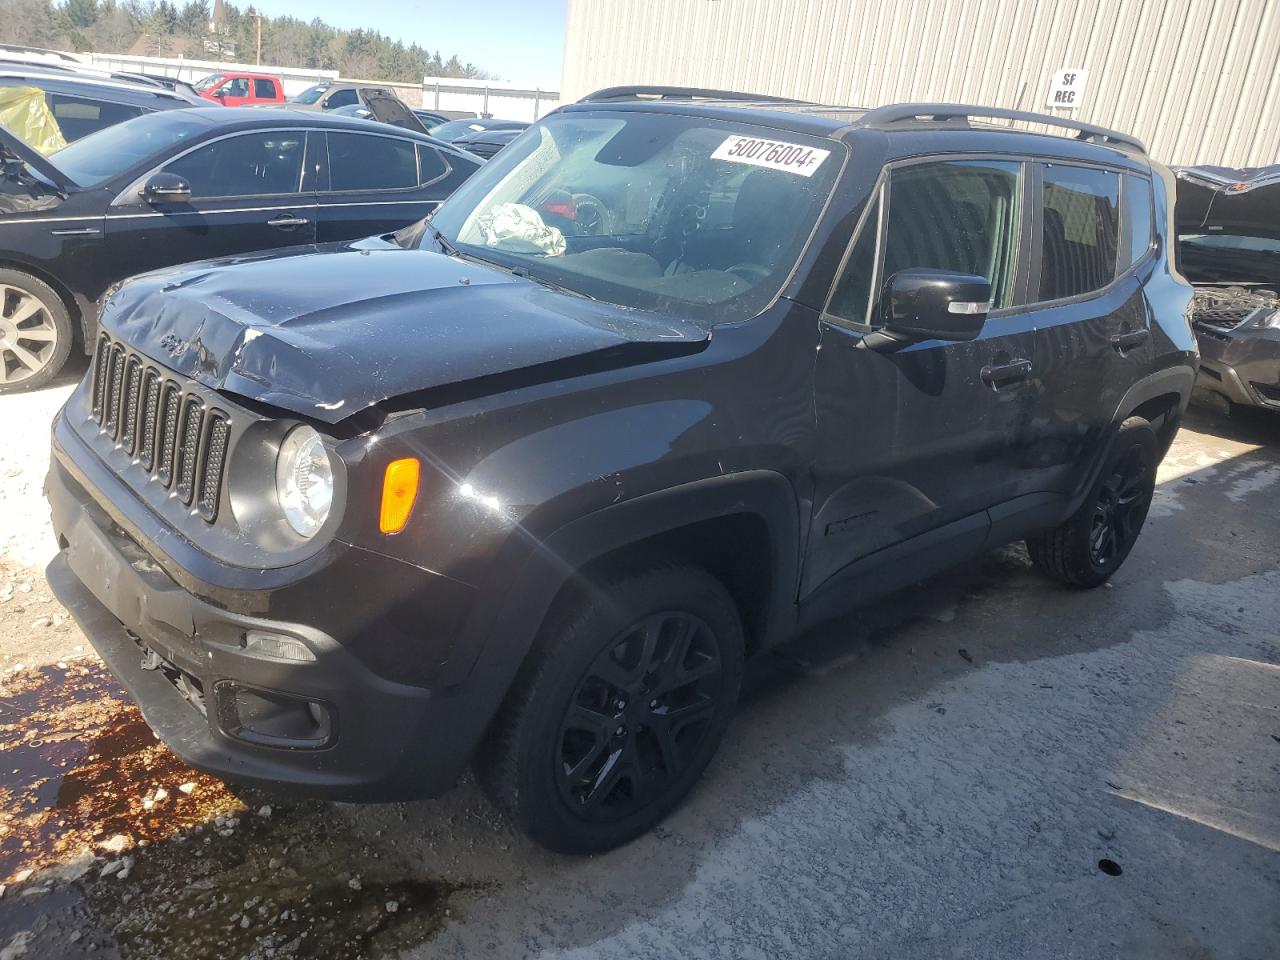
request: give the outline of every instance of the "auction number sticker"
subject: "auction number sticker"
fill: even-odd
[[[812,176],[829,155],[830,151],[797,144],[732,134],[712,153],[711,158],[785,171],[807,177]]]

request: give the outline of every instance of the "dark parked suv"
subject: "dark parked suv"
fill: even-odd
[[[1131,137],[1061,119],[934,103],[858,111],[709,91],[635,87],[602,92],[551,114],[467,181],[432,217],[391,237],[161,271],[129,281],[106,304],[93,368],[56,420],[47,490],[60,546],[48,579],[162,738],[193,765],[241,781],[361,800],[440,794],[472,760],[495,801],[527,833],[559,851],[605,850],[648,829],[680,802],[715,752],[738,695],[744,661],[823,619],[1004,543],[1025,539],[1039,568],[1075,587],[1101,585],[1132,549],[1193,384],[1197,349],[1185,314],[1192,290],[1170,264],[1172,179]],[[971,123],[976,115],[1058,125],[1072,138]]]

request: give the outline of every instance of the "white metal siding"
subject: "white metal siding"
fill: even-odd
[[[1054,70],[1078,67],[1089,71],[1082,106],[1070,115],[1139,135],[1154,157],[1168,163],[1204,163],[1245,166],[1280,162],[1280,0],[809,0],[570,0],[562,89],[568,101],[600,87],[634,83],[695,86],[741,90],[833,103],[872,106],[898,101],[949,101],[1042,110]]]

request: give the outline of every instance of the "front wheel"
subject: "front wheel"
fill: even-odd
[[[1101,585],[1121,566],[1136,542],[1146,518],[1154,492],[1158,455],[1158,444],[1155,431],[1147,420],[1134,416],[1123,423],[1114,439],[1094,488],[1074,515],[1060,526],[1027,540],[1028,553],[1036,567],[1055,578],[1075,586],[1089,588]]]
[[[0,394],[34,389],[47,384],[63,367],[72,350],[73,330],[70,316],[60,297],[44,282],[26,273],[10,269],[0,269]]]
[[[659,564],[609,578],[551,616],[478,759],[479,778],[494,801],[522,831],[552,850],[570,853],[597,853],[627,842],[656,825],[683,800],[716,751],[735,705],[743,670],[743,633],[737,609],[723,585],[700,568],[682,564]]]

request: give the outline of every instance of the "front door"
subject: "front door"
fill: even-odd
[[[166,163],[161,169],[184,178],[192,189],[190,202],[147,204],[132,187],[107,213],[108,249],[117,278],[173,264],[315,242],[316,200],[308,182],[304,191],[304,161],[308,134],[300,130],[274,130],[235,134],[198,147]]]
[[[818,438],[814,469],[814,506],[801,594],[811,593],[848,565],[933,531],[953,546],[977,550],[988,532],[987,508],[1025,493],[1024,463],[1035,403],[1037,379],[1033,317],[1018,308],[1026,179],[1021,162],[949,159],[910,163],[892,169],[860,227],[825,315],[815,379]],[[914,267],[984,275],[992,284],[993,308],[978,338],[970,342],[924,341],[887,353],[863,347],[864,336],[878,326],[879,292],[895,273]]]

